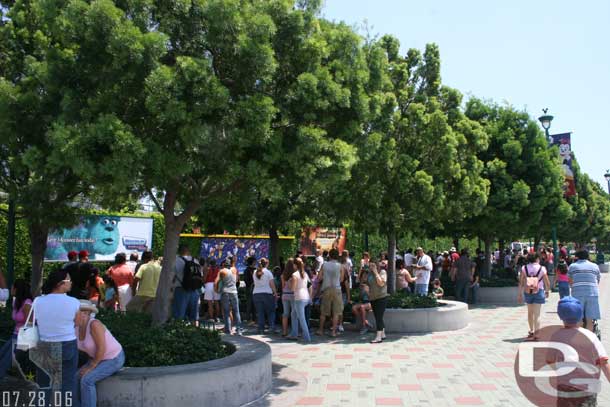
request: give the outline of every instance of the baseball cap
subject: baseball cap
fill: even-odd
[[[566,296],[559,301],[557,308],[557,312],[559,317],[564,323],[573,324],[577,323],[582,320],[583,316],[583,306],[579,300],[571,296]]]

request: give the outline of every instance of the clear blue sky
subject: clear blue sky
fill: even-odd
[[[592,0],[581,3],[575,1],[525,0],[500,1],[478,0],[325,0],[323,15],[330,20],[343,21],[351,25],[360,25],[366,20],[373,34],[392,34],[400,40],[403,54],[410,48],[424,49],[426,43],[434,42],[440,46],[443,83],[458,89],[465,94],[509,103],[519,109],[526,109],[533,117],[538,117],[545,106],[554,117],[550,134],[572,131],[572,148],[583,170],[607,189],[603,175],[610,165],[610,0]]]

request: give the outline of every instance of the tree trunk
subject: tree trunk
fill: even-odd
[[[280,264],[279,241],[279,235],[277,230],[274,226],[269,229],[269,251],[270,263],[272,267],[279,266]]]
[[[534,239],[534,246],[536,253],[539,249],[539,248],[542,237],[540,234],[537,234]]]
[[[395,291],[396,284],[395,263],[396,241],[396,232],[392,229],[388,234],[388,260],[387,281],[387,285],[388,293],[393,294]]]
[[[504,249],[505,245],[505,241],[504,239],[500,239],[498,244],[499,252],[499,259],[497,259],[498,263],[497,264],[501,267],[499,268],[503,268],[504,260],[504,255],[505,251]]]
[[[484,239],[485,253],[485,259],[484,274],[487,278],[491,276],[491,259],[492,239],[489,237],[485,237]]]
[[[169,319],[170,315],[171,302],[173,297],[173,289],[175,273],[175,262],[178,250],[180,234],[187,221],[201,205],[200,202],[190,202],[184,212],[177,216],[174,213],[176,205],[176,191],[166,191],[163,209],[163,215],[165,224],[164,235],[163,265],[158,285],[152,313],[153,324],[158,325],[162,325]]]
[[[35,296],[40,295],[43,282],[43,276],[44,256],[47,246],[47,241],[49,229],[47,225],[34,220],[28,222],[31,245],[31,275],[30,282],[32,295]]]

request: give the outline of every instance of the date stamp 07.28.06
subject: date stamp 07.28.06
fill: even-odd
[[[72,407],[72,395],[70,391],[65,393],[56,391],[55,392],[33,391],[5,391],[7,390],[1,392],[0,407]]]

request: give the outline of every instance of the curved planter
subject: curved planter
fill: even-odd
[[[236,346],[236,351],[230,356],[212,361],[194,364],[151,368],[124,368],[118,373],[102,381],[97,384],[98,407],[170,407],[213,406],[240,406],[260,398],[270,390],[272,382],[272,367],[271,350],[268,344],[250,338],[231,336],[222,339]]]
[[[610,270],[610,264],[606,263],[602,264],[600,264],[599,267],[601,273],[608,273]]]
[[[466,327],[470,321],[467,304],[461,302],[445,300],[439,300],[446,305],[434,308],[406,309],[386,309],[384,316],[384,321],[386,332],[393,333],[419,333],[449,331],[458,330]],[[373,314],[369,313],[367,318],[373,327],[375,323]]]
[[[519,305],[517,300],[519,292],[517,285],[512,287],[480,287],[477,296],[477,303],[480,304],[503,305]]]

